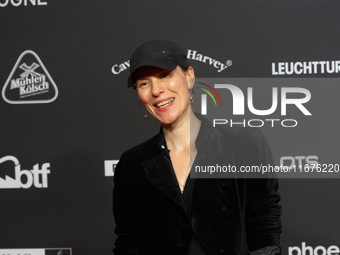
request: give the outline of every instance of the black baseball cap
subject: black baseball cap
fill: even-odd
[[[143,44],[135,50],[130,59],[130,73],[127,84],[129,88],[133,86],[135,89],[133,75],[134,71],[143,66],[151,66],[156,67],[167,70],[173,70],[179,65],[185,68],[189,66],[186,55],[182,49],[174,43],[170,41],[161,39],[154,39]]]

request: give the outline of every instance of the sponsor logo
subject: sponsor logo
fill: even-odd
[[[112,73],[116,75],[122,72],[123,71],[127,70],[130,66],[130,61],[128,60],[122,63],[113,65],[113,67],[111,69]]]
[[[202,54],[197,53],[197,51],[188,49],[187,52],[187,59],[189,59],[201,62],[209,65],[212,66],[217,69],[217,72],[221,72],[223,71],[232,65],[232,61],[227,59],[226,64],[207,56],[203,56]],[[111,71],[113,74],[117,75],[126,70],[128,70],[129,67],[130,69],[130,61],[128,60],[122,63],[112,65]],[[162,52],[165,53],[169,53],[167,52]]]
[[[310,116],[312,115],[303,104],[307,103],[311,99],[311,95],[310,91],[304,88],[294,87],[281,87],[280,90],[281,98],[278,97],[278,88],[276,87],[271,88],[272,95],[271,96],[272,100],[271,107],[268,109],[262,110],[254,108],[253,87],[247,87],[247,101],[248,111],[252,114],[259,116],[267,116],[272,114],[277,110],[279,103],[279,98],[281,107],[280,111],[282,117],[287,115],[287,105],[294,105],[306,116]],[[230,84],[215,84],[211,86],[201,82],[196,82],[196,84],[203,84],[211,89],[218,97],[222,107],[222,102],[219,95],[215,89],[227,89],[231,94],[233,103],[232,108],[232,115],[245,115],[245,97],[243,91],[238,86]],[[294,127],[298,125],[297,120],[293,119],[254,119],[238,121],[231,119],[230,120],[217,118],[219,119],[213,119],[213,126],[220,125],[229,124],[230,126],[237,125],[253,127],[261,127],[265,125],[265,123],[270,124],[273,128],[278,121],[282,127]],[[207,98],[206,94],[201,94],[201,115],[207,115]],[[217,105],[216,101],[210,92],[198,86],[196,87],[208,93],[212,98],[216,106]],[[288,97],[289,94],[293,94],[295,97]],[[222,113],[224,110],[218,110]]]
[[[49,166],[50,168],[50,163],[44,163],[40,169],[39,164],[35,164],[32,170],[21,170],[21,166],[18,159],[13,156],[7,156],[0,158],[0,167],[3,163],[6,167],[10,166],[12,168],[14,165],[14,179],[6,174],[4,179],[0,177],[0,189],[18,189],[22,188],[26,189],[30,188],[33,184],[37,188],[48,188],[48,174],[50,174]],[[22,177],[23,177],[27,180],[23,182]]]
[[[118,164],[119,160],[105,160],[104,163],[104,172],[105,176],[114,176],[114,172],[117,164]]]
[[[340,61],[338,60],[336,61],[320,61],[298,62],[284,62],[272,63],[272,75],[290,75],[294,74],[298,75],[305,74],[322,74],[326,73],[331,74],[340,72]]]
[[[33,249],[27,248],[29,249],[0,249],[0,255],[72,255],[72,249],[70,248],[43,248]]]
[[[2,96],[5,101],[11,104],[27,104],[50,103],[56,99],[58,95],[58,89],[44,65],[37,54],[33,51],[27,50],[20,55],[2,90]]]
[[[280,166],[286,166],[303,167],[307,164],[308,165],[318,165],[318,156],[314,155],[310,155],[308,156],[282,156],[280,159]]]
[[[38,5],[39,6],[47,5],[47,1],[39,0],[0,0],[0,7],[5,7],[9,5],[13,5],[13,6],[17,7],[21,5],[27,6],[28,4],[34,6]]]
[[[306,246],[306,242],[302,242],[301,247],[301,248],[297,246],[289,247],[288,248],[288,255],[338,255],[340,252],[340,250],[338,246],[334,245],[328,246],[330,247],[318,246],[314,248],[310,246]]]
[[[208,64],[212,66],[217,69],[217,72],[221,72],[227,68],[232,65],[232,61],[227,59],[226,64],[225,64],[212,58],[207,56],[203,56],[202,54],[198,53],[196,52],[198,51],[188,49],[187,54],[187,59],[195,60],[201,62]]]

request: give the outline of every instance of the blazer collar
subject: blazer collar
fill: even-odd
[[[162,126],[155,142],[150,150],[155,152],[155,157],[149,160],[142,163],[143,168],[146,176],[150,183],[151,183],[161,192],[181,208],[186,214],[188,213],[186,207],[182,194],[179,187],[175,173],[173,169],[169,153],[163,131]]]

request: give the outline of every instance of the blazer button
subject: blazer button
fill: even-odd
[[[223,206],[221,209],[221,211],[226,211],[227,210],[226,206]]]
[[[225,252],[225,250],[221,248],[220,251],[220,253],[224,254]]]

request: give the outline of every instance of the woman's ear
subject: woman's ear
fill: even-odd
[[[186,72],[187,77],[188,81],[189,90],[193,88],[195,81],[195,75],[194,70],[190,65]]]

